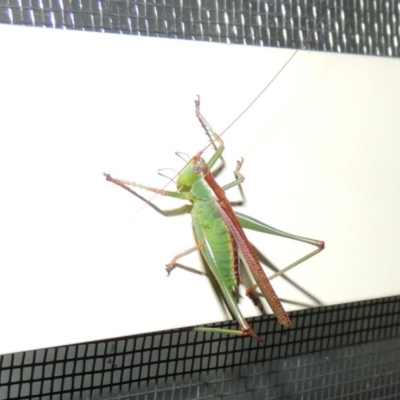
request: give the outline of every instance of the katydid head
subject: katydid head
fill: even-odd
[[[191,188],[196,181],[204,176],[204,174],[208,172],[208,165],[202,157],[201,159],[202,152],[200,152],[195,155],[183,169],[179,174],[177,180],[177,187],[179,192],[186,192],[191,190]]]

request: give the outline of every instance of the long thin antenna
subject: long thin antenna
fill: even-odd
[[[317,24],[314,29],[307,34],[306,39],[301,47],[297,48],[282,66],[277,72],[274,76],[269,82],[249,104],[219,135],[220,136],[228,130],[241,118],[264,93],[273,83],[297,54],[299,50],[304,49],[306,45],[310,42],[311,37],[321,25],[328,14],[330,14],[330,6],[333,1],[328,3],[327,10],[319,20]]]
[[[297,54],[299,50],[304,49],[307,44],[309,43],[312,36],[322,24],[326,16],[330,14],[330,7],[334,0],[328,2],[326,11],[323,15],[319,20],[314,29],[309,32],[308,33],[304,42],[302,46],[298,47],[291,55],[287,60],[268,83],[263,88],[259,93],[248,105],[218,136],[220,137],[234,125],[253,105],[275,81],[285,69],[287,66]],[[135,213],[132,217],[138,213],[142,208],[147,207],[145,202]],[[151,202],[157,195],[156,193],[147,200]],[[205,151],[214,142],[210,142],[202,151]],[[163,188],[164,188],[169,184],[165,184]],[[173,181],[173,179],[170,180]]]

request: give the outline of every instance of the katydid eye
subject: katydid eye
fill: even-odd
[[[200,174],[203,170],[203,168],[201,164],[196,164],[193,168],[193,172],[196,174]]]
[[[204,171],[204,167],[205,161],[201,158],[199,158],[196,163],[193,167],[193,173],[198,174],[202,173]]]

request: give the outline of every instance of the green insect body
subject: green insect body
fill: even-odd
[[[177,191],[170,191],[150,187],[133,182],[113,178],[108,174],[104,174],[107,180],[113,182],[146,202],[159,213],[167,215],[164,211],[155,206],[151,201],[145,200],[131,188],[137,187],[162,195],[190,201],[192,205],[191,211],[192,221],[197,241],[197,245],[174,257],[165,269],[169,272],[176,266],[177,260],[194,251],[200,250],[209,268],[215,277],[227,305],[232,314],[240,325],[240,330],[232,330],[202,327],[194,328],[199,331],[225,333],[245,336],[249,335],[257,339],[261,340],[243,316],[238,306],[236,290],[240,282],[239,267],[239,258],[243,261],[253,276],[256,283],[247,289],[246,294],[255,301],[253,290],[259,288],[279,321],[284,327],[289,327],[291,322],[262,267],[251,244],[243,231],[242,227],[260,232],[287,238],[310,244],[318,248],[276,273],[282,274],[317,254],[324,249],[324,242],[287,233],[274,228],[242,213],[234,212],[231,205],[225,195],[225,190],[241,184],[244,178],[239,171],[243,162],[239,162],[235,173],[236,180],[221,188],[215,180],[210,170],[222,156],[224,145],[221,138],[214,132],[199,111],[199,101],[196,101],[196,114],[207,134],[213,141],[215,151],[207,164],[202,158],[203,150],[196,154],[179,174],[177,180]]]
[[[208,165],[200,158],[196,161],[196,157],[185,169],[182,174],[193,174],[190,193],[190,199],[193,205],[191,213],[194,229],[198,244],[202,244],[200,249],[221,290],[223,296],[230,310],[242,327],[242,331],[232,331],[238,334],[249,334],[259,340],[258,336],[245,319],[237,306],[236,289],[240,282],[239,277],[239,269],[238,248],[231,231],[220,215],[216,206],[216,199],[213,191],[204,179],[203,175],[204,167]],[[186,182],[186,187],[188,187],[188,182]]]

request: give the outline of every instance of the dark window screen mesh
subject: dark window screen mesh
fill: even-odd
[[[399,56],[399,27],[400,9],[396,0],[355,1],[321,0],[271,0],[267,1],[229,0],[146,0],[139,1],[122,0],[0,0],[0,23],[21,24],[34,26],[130,34],[195,40],[282,47],[297,48],[305,44],[312,49],[362,54]]]
[[[266,341],[262,344],[252,339],[200,333],[182,329],[18,353],[0,356],[0,400],[21,399],[289,399],[400,399],[400,296],[334,306],[315,308],[292,313],[295,327],[285,332],[272,316],[266,316],[248,320]],[[400,8],[397,1],[216,1],[154,0],[150,1],[42,0],[0,0],[0,23],[117,33],[184,39],[294,48],[305,47],[318,50],[399,57],[399,28]],[[236,329],[236,322],[217,325]]]
[[[288,331],[281,328],[272,315],[248,320],[266,341],[262,344],[253,339],[207,334],[184,329],[160,332],[6,355],[0,358],[1,379],[0,399],[224,399],[394,399],[398,399],[400,391],[400,296],[304,310],[291,313],[295,326]],[[221,325],[228,328],[236,328],[236,322],[227,322]]]

